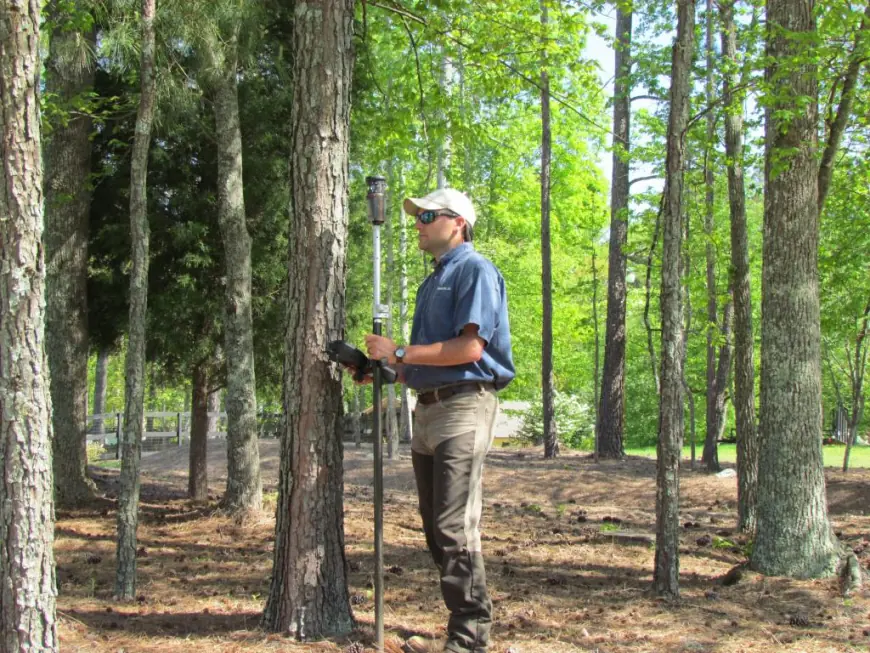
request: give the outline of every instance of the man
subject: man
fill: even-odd
[[[410,344],[403,347],[382,336],[368,335],[365,340],[370,358],[385,359],[398,370],[399,379],[417,392],[415,428],[411,446],[421,516],[428,547],[440,572],[442,596],[449,611],[448,638],[444,650],[451,653],[486,652],[491,624],[492,604],[487,592],[479,529],[482,503],[482,472],[484,459],[492,443],[493,427],[498,409],[497,392],[507,386],[514,377],[504,279],[494,265],[474,250],[471,243],[476,216],[472,203],[463,193],[453,189],[440,189],[422,198],[406,198],[403,210],[415,216],[420,249],[433,255],[438,265],[418,289]],[[407,643],[411,650],[428,650],[415,637]]]

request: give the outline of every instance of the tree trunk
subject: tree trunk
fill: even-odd
[[[826,143],[819,166],[818,178],[818,208],[820,214],[824,206],[833,176],[835,158],[852,112],[852,107],[856,88],[858,84],[861,66],[866,63],[866,55],[863,42],[866,38],[867,27],[870,20],[870,2],[865,7],[864,14],[860,26],[856,32],[855,41],[846,72],[842,80],[842,90],[840,94],[840,100],[835,117],[828,126]]]
[[[767,108],[765,173],[767,196],[765,200],[762,291],[761,406],[757,532],[750,565],[760,573],[806,578],[831,574],[836,571],[835,541],[828,518],[822,452],[820,317],[817,259],[819,234],[817,170],[817,69],[807,56],[807,38],[816,32],[813,0],[769,0],[767,7],[767,81],[770,86]],[[807,98],[800,111],[794,111],[794,97]],[[793,62],[801,56],[800,67]]]
[[[94,415],[105,414],[108,376],[108,368],[110,353],[108,348],[103,347],[99,350],[96,361],[94,387],[94,400],[93,411]],[[95,418],[93,422],[93,431],[100,434],[104,433],[104,420],[101,418]]]
[[[736,417],[738,489],[738,529],[753,534],[756,526],[756,513],[758,470],[757,466],[758,448],[755,412],[754,348],[748,243],[743,167],[743,118],[740,97],[734,95],[734,89],[738,84],[736,26],[734,20],[734,0],[725,0],[720,6],[722,29],[722,53],[726,63],[726,69],[723,74],[723,98],[726,109],[725,122],[725,144],[728,178],[731,242],[731,284],[734,306],[734,405]]]
[[[707,302],[706,349],[706,434],[702,460],[708,471],[717,472],[721,470],[718,460],[718,449],[717,406],[718,394],[716,384],[717,357],[716,352],[716,336],[718,317],[716,271],[716,254],[713,242],[715,226],[714,219],[714,179],[712,157],[714,148],[715,128],[715,116],[713,110],[706,113],[706,136],[704,166],[705,190],[705,217],[704,222]],[[714,101],[713,92],[713,0],[706,0],[705,50],[706,56],[706,75],[705,94],[707,106],[711,106]]]
[[[57,504],[64,506],[77,506],[93,498],[95,487],[87,475],[87,395],[88,337],[86,288],[88,255],[88,222],[90,206],[89,182],[91,147],[89,138],[92,126],[90,118],[76,109],[85,95],[93,90],[95,69],[92,57],[96,36],[93,26],[86,33],[63,27],[76,14],[86,13],[80,2],[68,6],[54,2],[47,6],[49,18],[57,27],[50,36],[49,58],[46,63],[46,93],[54,95],[64,116],[53,127],[45,144],[45,231],[44,235],[46,266],[46,346],[51,380],[53,440],[53,467]]]
[[[152,361],[150,364],[146,363],[146,368],[148,371],[147,394],[147,401],[145,405],[145,412],[157,411],[157,392],[156,369],[156,364]],[[155,429],[153,416],[148,416],[145,421],[145,432],[153,432]]]
[[[196,501],[204,501],[208,499],[207,446],[210,422],[209,415],[209,377],[206,364],[200,364],[194,367],[191,380],[192,392],[190,424],[189,457],[189,482],[188,489],[189,497]]]
[[[849,458],[857,437],[858,427],[862,419],[865,401],[864,392],[864,378],[866,369],[868,349],[866,345],[866,339],[870,322],[870,302],[868,302],[863,312],[860,329],[856,338],[854,360],[850,366],[851,388],[851,413],[849,419],[847,440],[842,470],[845,474],[848,469]]]
[[[691,253],[691,218],[687,211],[685,226],[685,254],[683,258],[683,291],[686,301],[683,313],[683,331],[682,374],[681,381],[683,390],[688,403],[689,413],[690,468],[694,471],[696,460],[696,413],[695,400],[686,374],[688,354],[688,341],[692,328],[693,312],[689,287],[690,273],[692,269]]]
[[[215,85],[214,102],[218,151],[218,215],[226,260],[225,357],[227,368],[227,484],[221,506],[229,513],[241,516],[261,511],[262,505],[262,491],[257,430],[251,284],[251,240],[247,229],[244,203],[242,147],[238,102],[235,44],[235,35],[226,47],[224,67]]]
[[[733,316],[733,305],[729,298],[723,310],[722,327],[722,334],[724,341],[719,351],[718,363],[714,383],[713,425],[714,429],[714,441],[717,445],[713,448],[714,458],[718,466],[718,441],[723,437],[726,421],[726,410],[727,390],[730,373],[733,349],[731,335]]]
[[[543,317],[542,322],[542,383],[544,456],[549,459],[557,457],[559,453],[554,401],[555,388],[553,366],[553,317],[551,240],[550,225],[550,185],[551,141],[549,81],[545,51],[542,55],[541,90],[541,112],[542,134],[541,159],[541,228]],[[541,22],[543,34],[547,32],[548,16],[545,0],[541,0]]]
[[[0,650],[11,653],[57,651],[55,566],[53,555],[54,512],[51,449],[51,409],[44,343],[45,262],[42,254],[43,216],[43,182],[40,137],[39,79],[40,1],[7,0],[0,7],[0,143],[4,177],[3,191],[0,195],[0,360],[0,457],[4,467],[0,488]]]
[[[600,422],[599,385],[600,337],[600,331],[598,315],[598,290],[599,284],[596,257],[595,245],[593,242],[592,249],[592,282],[593,286],[592,309],[592,313],[594,336],[593,388],[593,404],[595,408],[595,422],[593,450],[593,458],[596,463],[599,461],[599,428]]]
[[[141,445],[142,440],[145,384],[145,358],[149,247],[149,229],[147,209],[147,175],[151,130],[156,101],[154,20],[156,0],[141,0],[141,30],[140,96],[131,161],[130,184],[130,215],[132,262],[129,297],[129,332],[125,368],[126,376],[124,421],[118,514],[117,567],[115,594],[120,599],[135,599],[137,565],[136,561]]]
[[[631,65],[632,7],[630,3],[617,2],[615,55],[615,84],[613,102],[613,143],[610,234],[608,270],[608,289],[604,362],[599,413],[598,439],[600,455],[606,458],[621,458],[624,454],[626,316],[626,258],[624,248],[627,242],[629,201],[629,182]]]
[[[694,46],[694,0],[678,0],[678,20],[676,41],[673,47],[670,98],[670,111],[667,136],[666,180],[662,226],[663,240],[661,296],[661,388],[657,460],[656,543],[654,585],[656,594],[670,598],[679,598],[679,475],[684,426],[683,421],[684,403],[682,383],[683,350],[681,296],[681,264],[683,173],[689,105],[690,75]]]
[[[339,374],[324,355],[326,344],[344,333],[348,198],[348,141],[352,63],[353,0],[327,1],[295,3],[292,128],[295,135],[291,157],[291,216],[284,388],[285,431],[283,435],[272,581],[263,620],[264,627],[306,640],[349,633],[354,627],[347,585],[343,519],[343,451],[341,435],[341,385]]]

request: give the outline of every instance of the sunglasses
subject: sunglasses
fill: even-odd
[[[436,210],[429,210],[420,212],[416,216],[417,220],[426,225],[430,224],[436,220],[440,216],[451,218],[459,217],[459,215],[450,211]]]

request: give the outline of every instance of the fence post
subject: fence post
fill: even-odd
[[[115,430],[116,438],[116,460],[121,460],[121,413],[116,413],[116,426]]]
[[[177,412],[177,424],[176,428],[177,440],[177,446],[180,447],[182,446],[182,429],[181,424],[182,416],[181,412]]]

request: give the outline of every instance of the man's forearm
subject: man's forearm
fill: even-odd
[[[405,347],[404,363],[410,365],[449,366],[461,365],[476,362],[481,358],[483,351],[483,340],[476,336],[463,335],[446,341],[423,345],[409,345]]]

